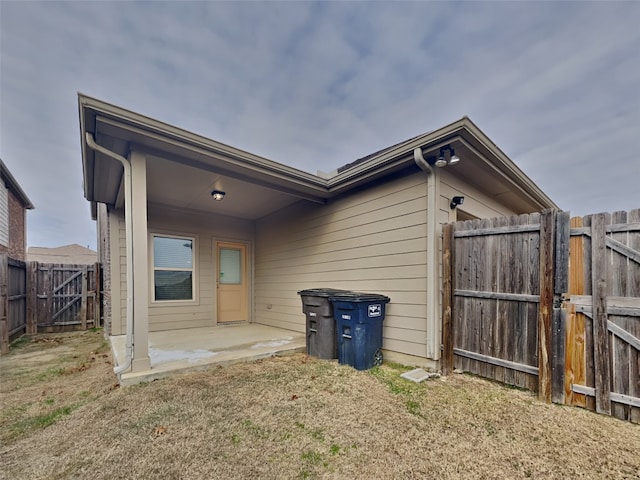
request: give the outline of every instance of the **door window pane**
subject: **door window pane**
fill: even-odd
[[[241,284],[242,280],[241,269],[242,271],[242,263],[241,252],[239,249],[227,248],[220,248],[219,253],[219,280],[221,284]]]

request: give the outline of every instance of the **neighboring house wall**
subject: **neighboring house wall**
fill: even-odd
[[[151,234],[164,234],[191,237],[195,239],[196,256],[195,280],[196,300],[187,302],[153,302],[153,279],[152,275],[153,259],[149,257],[149,331],[156,331],[209,326],[216,326],[215,255],[215,241],[234,241],[248,244],[249,259],[252,251],[253,221],[221,216],[192,212],[153,205],[148,208],[149,255],[151,256]],[[126,330],[126,302],[127,294],[126,271],[126,242],[123,210],[111,211],[110,218],[111,239],[118,248],[118,261],[112,257],[111,279],[120,278],[120,288],[118,292],[112,291],[112,300],[121,307],[113,310],[113,334],[123,334]]]
[[[9,222],[9,236],[8,255],[13,258],[24,261],[26,260],[26,211],[23,206],[13,193],[12,191],[9,191],[8,198]]]
[[[426,355],[425,345],[426,327],[426,295],[427,183],[424,173],[416,173],[400,178],[392,179],[332,201],[326,206],[301,203],[258,221],[256,225],[255,309],[257,322],[301,332],[305,331],[305,321],[297,291],[304,288],[329,287],[374,292],[388,295],[391,299],[384,324],[384,345],[386,349],[422,357]]]
[[[0,183],[0,253],[7,253],[9,244],[9,194],[8,190],[4,185]]]

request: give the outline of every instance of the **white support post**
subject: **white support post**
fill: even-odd
[[[148,301],[149,297],[148,252],[147,207],[146,156],[137,152],[131,152],[130,159],[132,170],[132,208],[133,230],[133,279],[134,307],[133,358],[131,372],[147,371],[151,369],[148,345]]]

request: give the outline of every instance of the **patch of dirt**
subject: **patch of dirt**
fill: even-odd
[[[457,375],[416,384],[398,377],[407,368],[387,364],[366,372],[300,354],[182,375],[124,389],[114,388],[115,378],[100,334],[63,341],[79,355],[63,365],[46,363],[26,374],[13,375],[19,362],[10,367],[1,359],[2,375],[0,430],[0,478],[27,479],[90,478],[94,479],[327,478],[439,478],[450,479],[511,478],[638,478],[640,470],[640,426],[583,410],[540,403],[528,392],[510,389],[472,376]]]

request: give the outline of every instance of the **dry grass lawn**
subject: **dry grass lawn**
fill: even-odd
[[[16,347],[1,360],[0,479],[60,479],[73,478],[110,479],[252,479],[360,478],[365,479],[458,478],[489,479],[640,478],[640,426],[578,409],[539,403],[531,393],[512,389],[463,374],[415,385],[398,377],[404,368],[390,364],[365,372],[299,354],[175,377],[124,389],[116,388],[108,350],[100,331],[62,335],[38,336]]]

